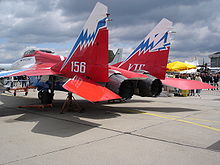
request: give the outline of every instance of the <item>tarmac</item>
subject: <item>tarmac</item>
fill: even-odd
[[[82,165],[109,165],[113,164],[128,165],[132,165],[136,164],[141,165],[170,165],[174,164],[183,165],[205,165],[209,164],[216,165],[220,163],[220,91],[203,90],[200,97],[167,97],[163,96],[155,98],[134,97],[125,103],[111,103],[105,102],[93,104],[76,96],[78,102],[86,111],[82,113],[70,111],[60,114],[61,108],[67,96],[66,92],[56,92],[53,107],[44,109],[36,108],[17,108],[17,106],[24,105],[40,104],[36,91],[29,92],[28,96],[24,96],[24,93],[18,93],[16,97],[9,93],[0,93],[0,164],[4,165],[8,164],[13,165],[58,165],[62,164],[67,165],[73,164]]]

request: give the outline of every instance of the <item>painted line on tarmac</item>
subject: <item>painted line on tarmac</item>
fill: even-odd
[[[220,123],[220,121],[212,120],[203,119],[195,118],[187,117],[184,119],[195,120],[207,122]],[[183,118],[180,116],[168,115],[164,114],[162,115],[165,116],[177,118]]]
[[[151,113],[143,111],[137,110],[130,110],[128,111],[137,113],[144,114],[151,116],[153,116],[166,119],[177,121],[190,124],[198,126],[209,129],[215,131],[220,132],[220,129],[213,127],[212,127],[205,125],[194,122],[181,119],[174,117],[168,117],[164,115],[163,117],[163,115]]]
[[[203,119],[193,118],[186,118],[188,119],[201,121],[208,122],[220,123],[220,121],[210,120]]]

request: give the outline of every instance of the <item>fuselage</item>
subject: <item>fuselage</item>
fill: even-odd
[[[53,55],[52,52],[48,51],[47,52],[40,50],[29,50],[25,52],[23,56],[12,64],[11,64],[9,69],[12,70],[18,70],[27,69],[34,68],[32,69],[43,68],[49,68],[66,59],[66,57],[59,55]],[[30,85],[35,87],[39,89],[37,90],[45,90],[49,89],[51,85],[50,76],[48,75],[44,75],[42,76],[30,76],[28,77],[29,83]],[[68,78],[63,77],[55,76],[56,77],[54,89],[57,90],[64,90],[64,88],[62,86],[67,79]]]

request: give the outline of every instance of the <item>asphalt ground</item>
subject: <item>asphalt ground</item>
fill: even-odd
[[[165,97],[149,98],[135,97],[131,100],[125,103],[111,103],[106,102],[94,104],[80,98],[76,97],[79,103],[86,111],[82,113],[70,111],[60,114],[61,108],[67,95],[63,92],[56,92],[54,104],[53,108],[17,108],[17,106],[24,105],[35,105],[40,103],[37,97],[37,92],[29,92],[28,96],[24,96],[24,93],[18,93],[16,97],[9,93],[0,94],[0,164],[3,165],[9,164],[14,165],[44,165],[77,164],[94,165],[117,164],[134,165],[134,164],[163,165],[180,164],[205,165],[209,164],[216,165],[220,163],[220,91],[205,90],[201,92],[201,97]]]

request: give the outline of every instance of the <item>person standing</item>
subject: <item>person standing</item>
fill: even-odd
[[[208,83],[209,85],[210,77],[208,73],[207,72],[205,75],[205,83]]]
[[[190,96],[195,96],[195,90],[193,89],[191,90],[190,91]],[[195,76],[196,75],[192,74],[190,79],[193,80],[195,80]]]
[[[217,87],[217,91],[218,90],[218,86],[219,78],[217,74],[214,74],[213,79],[213,83],[214,81],[213,86]]]
[[[210,85],[214,86],[214,78],[213,74],[210,74],[209,80],[210,84]],[[211,90],[213,90],[212,88]]]
[[[195,79],[197,81],[203,82],[202,81],[202,80],[200,76],[198,75],[200,74],[196,74]],[[199,95],[200,97],[201,89],[196,89],[196,93],[198,97]]]

